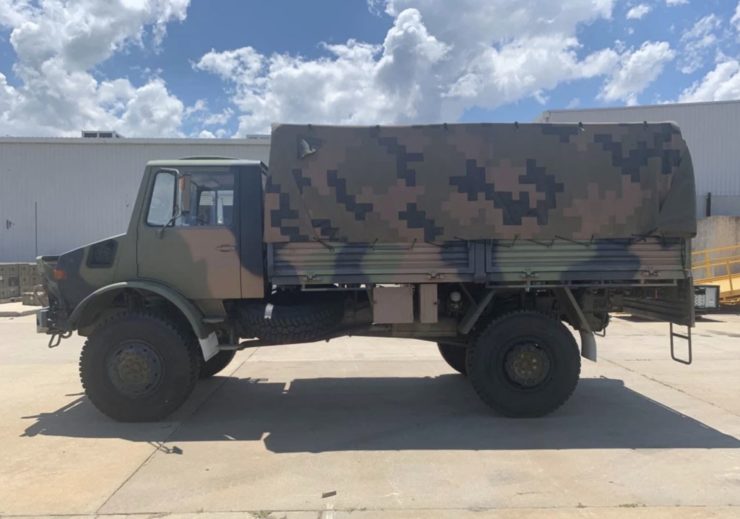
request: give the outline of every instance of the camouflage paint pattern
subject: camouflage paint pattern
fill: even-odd
[[[600,124],[583,126],[560,124],[468,124],[397,127],[341,127],[302,125],[281,125],[273,128],[269,174],[265,192],[264,240],[269,243],[317,241],[367,243],[447,242],[458,240],[571,239],[628,238],[640,235],[691,237],[696,231],[694,181],[690,155],[678,128],[670,123],[651,124]]]

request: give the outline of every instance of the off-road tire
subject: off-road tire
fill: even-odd
[[[439,351],[442,357],[448,365],[458,372],[463,375],[467,374],[466,358],[467,354],[467,348],[464,346],[460,346],[455,344],[443,343],[437,343]]]
[[[268,303],[259,303],[247,304],[240,307],[240,323],[250,336],[254,336],[273,344],[291,344],[312,342],[328,338],[341,322],[344,314],[344,303],[342,299],[332,298],[326,298],[322,301],[311,301],[292,303],[285,303],[277,302],[267,309]]]
[[[96,408],[109,417],[122,422],[144,422],[161,420],[181,406],[194,389],[200,370],[202,356],[194,336],[184,333],[172,322],[151,313],[126,311],[114,315],[97,326],[82,348],[79,366],[81,382],[87,396]],[[132,396],[118,389],[111,374],[115,369],[111,368],[122,349],[132,344],[148,349],[161,368],[155,385],[144,394]]]
[[[492,322],[470,347],[467,356],[467,375],[479,397],[499,414],[510,417],[539,417],[551,413],[567,401],[575,389],[580,375],[580,358],[579,349],[573,336],[561,322],[539,313],[523,311],[505,315]],[[542,381],[531,387],[521,385],[512,379],[510,373],[515,362],[508,356],[516,352],[516,348],[528,348],[543,361],[538,364],[548,366]]]
[[[234,358],[236,354],[236,350],[221,350],[207,361],[202,362],[199,375],[199,379],[205,379],[213,376],[220,372],[228,366]]]

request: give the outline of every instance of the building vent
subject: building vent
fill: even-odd
[[[245,137],[246,139],[256,141],[264,141],[268,142],[270,141],[271,137],[270,135],[262,134],[246,134]]]
[[[123,138],[123,136],[118,133],[114,131],[82,131],[82,138],[107,138],[109,139],[114,138]]]

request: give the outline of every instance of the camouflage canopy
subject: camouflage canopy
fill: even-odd
[[[695,234],[695,189],[690,155],[678,128],[670,123],[650,124],[469,124],[393,127],[345,127],[302,125],[280,125],[273,128],[269,171],[265,197],[265,241],[274,243],[315,240],[361,242],[394,242],[499,239],[561,239],[623,238],[644,235],[687,237]]]

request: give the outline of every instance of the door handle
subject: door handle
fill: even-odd
[[[220,252],[231,252],[235,251],[235,246],[230,244],[221,244],[216,247],[216,249]]]

